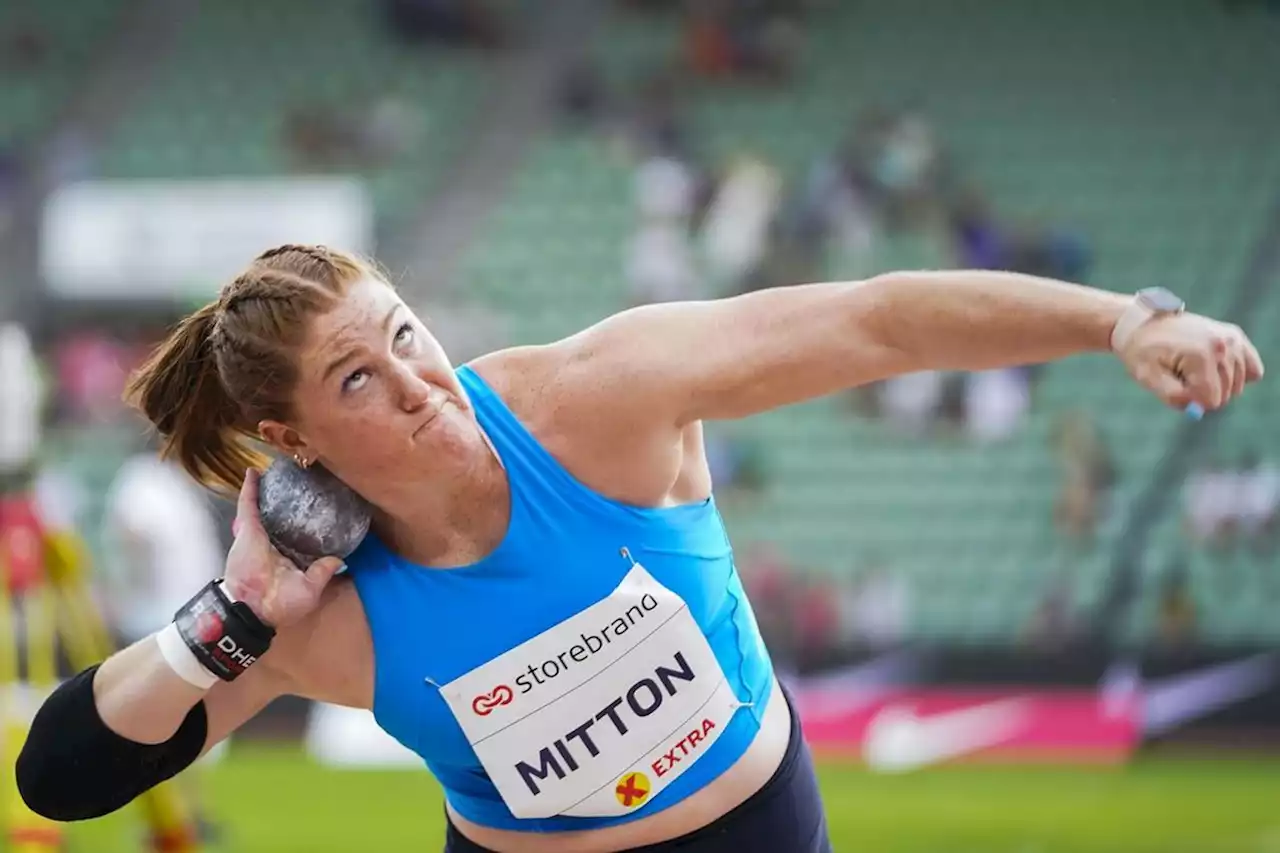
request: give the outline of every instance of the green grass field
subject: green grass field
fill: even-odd
[[[900,776],[871,775],[857,768],[826,764],[821,771],[836,853],[1218,853],[1280,853],[1280,760],[1147,759],[1125,768],[1097,769],[956,767]],[[256,748],[239,750],[203,775],[212,812],[223,822],[227,836],[217,850],[229,853],[327,853],[331,851],[440,851],[443,820],[441,792],[425,773],[334,771],[313,766],[296,751]],[[70,849],[87,853],[141,852],[139,815],[132,809],[108,819],[74,827]]]

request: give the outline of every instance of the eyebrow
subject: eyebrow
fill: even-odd
[[[337,371],[350,361],[357,357],[358,352],[353,350],[348,352],[332,362],[326,368],[322,377],[322,381],[327,381],[332,374]],[[398,311],[401,309],[402,305],[397,302],[386,315],[383,320],[381,326],[384,331],[389,330],[392,322]]]

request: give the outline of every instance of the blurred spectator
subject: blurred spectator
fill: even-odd
[[[1092,254],[1087,242],[1081,235],[1061,228],[1040,228],[1003,222],[995,214],[986,198],[976,190],[966,189],[949,205],[947,219],[957,265],[964,268],[1006,270],[1082,282],[1088,275],[1092,262]]]
[[[1238,470],[1235,513],[1241,536],[1258,545],[1273,544],[1280,507],[1280,471],[1274,463],[1266,460],[1256,451],[1248,451],[1243,456]]]
[[[762,457],[758,448],[738,437],[722,435],[716,432],[708,431],[705,436],[705,446],[710,473],[717,495],[730,500],[757,494],[765,486],[765,476]]]
[[[1022,424],[1031,404],[1031,375],[1029,370],[1019,367],[980,371],[969,376],[965,388],[964,420],[966,429],[971,439],[981,443],[992,443],[1008,440]]]
[[[1027,643],[1042,650],[1057,650],[1075,641],[1080,628],[1072,599],[1070,584],[1064,579],[1059,579],[1050,585],[1047,591],[1035,609],[1025,629],[1024,638]]]
[[[1230,527],[1232,495],[1235,485],[1233,475],[1221,460],[1215,460],[1188,476],[1183,493],[1185,527],[1190,538],[1199,544],[1220,542],[1228,536]]]
[[[463,47],[500,48],[510,43],[510,33],[500,17],[483,0],[383,0],[383,6],[389,23],[398,36],[411,43],[432,41]]]
[[[711,276],[718,293],[739,293],[747,289],[746,282],[759,268],[769,251],[769,239],[781,199],[782,181],[777,171],[768,163],[752,157],[744,157],[736,160],[730,165],[705,217],[700,238]]]
[[[300,106],[289,110],[283,119],[283,133],[286,146],[300,169],[328,168],[341,163],[347,158],[348,141],[341,125],[329,109],[315,106]]]
[[[639,222],[628,247],[626,270],[632,304],[638,304],[693,299],[706,295],[701,277],[695,266],[690,231],[690,218],[694,210],[696,182],[693,172],[685,163],[673,157],[651,157],[642,162],[635,174],[634,189]]]
[[[1077,411],[1065,414],[1055,423],[1051,437],[1060,471],[1061,484],[1054,508],[1054,522],[1059,531],[1072,540],[1091,543],[1097,524],[1108,510],[1110,492],[1116,482],[1117,474],[1110,449],[1095,422],[1084,412]]]
[[[678,157],[687,161],[693,154],[693,143],[683,110],[682,83],[674,73],[664,70],[648,75],[633,94],[629,117],[636,145],[645,156],[651,154]]]
[[[895,646],[905,639],[909,625],[910,607],[910,589],[906,579],[882,566],[874,563],[840,591],[839,602],[840,636],[843,642],[879,650]]]
[[[1008,255],[1005,236],[996,220],[986,199],[976,191],[969,190],[962,193],[949,210],[949,223],[957,266],[962,268],[999,270],[1008,269]]]
[[[100,585],[108,623],[115,634],[127,645],[137,641],[164,627],[195,591],[222,575],[226,553],[207,494],[176,462],[159,458],[157,441],[153,440],[122,464],[106,493],[102,524],[104,547]],[[199,774],[184,773],[180,784],[203,813],[199,787]],[[217,836],[218,830],[199,813],[198,820],[205,841]],[[219,760],[226,751],[226,740],[207,755],[206,762]]]
[[[609,93],[603,75],[595,64],[585,57],[580,57],[571,62],[557,82],[555,100],[558,111],[562,117],[574,123],[588,124],[601,120],[609,107]]]
[[[879,399],[879,412],[897,430],[914,437],[919,437],[929,434],[937,422],[945,388],[945,374],[940,371],[923,371],[898,376],[884,381],[880,386]]]
[[[39,449],[42,418],[42,390],[38,364],[31,339],[25,327],[15,322],[0,322],[0,485],[12,477],[27,477]]]
[[[775,547],[761,543],[752,543],[739,551],[737,561],[744,588],[754,605],[755,613],[763,638],[774,660],[786,668],[795,668],[797,647],[796,598],[798,590],[795,571]]]
[[[840,647],[841,627],[840,589],[828,578],[811,576],[799,576],[796,581],[795,608],[793,617],[795,621],[796,654],[798,665],[802,668],[815,666],[831,656]]]
[[[828,252],[834,252],[840,259],[839,266],[848,278],[859,278],[869,271],[867,262],[874,247],[877,225],[874,211],[867,195],[841,159],[835,156],[818,159],[810,167],[799,189],[781,217],[781,239],[793,245],[810,267],[819,271]],[[818,276],[806,276],[795,280],[809,280]]]
[[[1254,539],[1272,531],[1280,498],[1280,477],[1274,465],[1264,462],[1256,453],[1250,452],[1242,459],[1240,466],[1231,466],[1221,459],[1215,459],[1189,476],[1183,489],[1185,530],[1194,543],[1213,547],[1224,547],[1234,543],[1239,535]]]
[[[301,170],[379,166],[401,155],[416,143],[420,116],[410,102],[394,94],[386,93],[368,103],[352,108],[313,104],[294,107],[285,116],[283,123],[284,142]]]
[[[9,230],[16,221],[18,199],[25,174],[23,163],[17,151],[0,143],[0,235]]]
[[[124,411],[121,398],[129,372],[133,368],[137,354],[130,346],[116,336],[94,329],[84,329],[67,335],[55,345],[54,359],[58,390],[58,405],[61,415],[81,424],[105,424],[117,422]]]
[[[942,198],[945,176],[943,147],[933,126],[923,114],[915,110],[893,110],[875,107],[856,118],[845,147],[846,167],[858,186],[863,188],[882,221],[889,228],[911,227],[923,221]]]
[[[1157,608],[1157,635],[1161,643],[1167,646],[1179,646],[1187,644],[1195,638],[1197,617],[1195,603],[1189,587],[1185,568],[1178,565],[1167,572],[1161,584]]]
[[[113,626],[130,643],[164,626],[194,591],[221,574],[225,554],[206,492],[175,462],[159,458],[156,445],[149,445],[124,461],[106,493],[103,528],[109,559],[104,562],[104,590]]]
[[[70,125],[61,129],[42,144],[45,149],[44,163],[45,167],[44,180],[52,184],[58,185],[87,179],[93,177],[96,171],[96,159],[94,146],[83,129],[75,125]]]
[[[745,0],[690,0],[686,19],[685,48],[689,66],[698,74],[709,77],[736,77],[772,82],[785,80],[792,71],[798,46],[799,33],[794,19],[784,4]]]

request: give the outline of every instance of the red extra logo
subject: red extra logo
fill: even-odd
[[[480,716],[487,716],[495,709],[513,702],[514,694],[510,687],[504,684],[496,686],[489,694],[479,694],[473,699],[472,706],[474,713]]]
[[[202,643],[214,643],[222,637],[224,628],[223,621],[217,614],[210,611],[206,611],[199,614],[195,619],[192,629],[194,636]]]

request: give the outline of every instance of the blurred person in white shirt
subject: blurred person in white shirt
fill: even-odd
[[[981,443],[994,443],[1010,439],[1023,422],[1031,406],[1031,385],[1028,372],[1021,368],[1001,368],[975,372],[968,379],[965,396],[965,425],[971,438]]]
[[[764,161],[751,157],[739,157],[732,162],[711,203],[700,233],[701,248],[717,290],[723,293],[740,293],[743,283],[762,263],[768,252],[771,228],[782,200],[782,180],[778,171]]]
[[[170,622],[174,614],[190,597],[190,591],[220,576],[226,556],[210,502],[201,488],[177,464],[162,459],[149,448],[127,459],[115,476],[106,497],[103,525],[107,554],[104,589],[113,626],[128,644],[147,636]]]
[[[1192,540],[1201,543],[1220,544],[1229,537],[1236,515],[1237,491],[1239,487],[1239,475],[1218,459],[1192,474],[1187,480],[1184,489],[1184,519],[1187,530]]]
[[[0,487],[7,480],[24,476],[29,470],[39,446],[41,431],[41,410],[42,390],[36,357],[30,337],[23,326],[15,322],[2,322],[0,326],[0,430]]]
[[[635,202],[639,221],[628,247],[626,269],[633,304],[642,304],[696,299],[704,296],[701,277],[695,265],[689,224],[696,204],[697,178],[686,164],[675,156],[654,156],[644,161],[637,170],[634,181]]]
[[[1280,468],[1254,451],[1244,454],[1237,477],[1237,489],[1235,513],[1242,535],[1255,539],[1265,536],[1274,525],[1280,505]]]
[[[104,556],[100,584],[109,624],[123,644],[131,644],[163,628],[190,598],[192,591],[223,575],[226,552],[209,496],[176,462],[161,459],[156,444],[150,442],[139,452],[126,459],[117,472],[107,492],[102,521]],[[196,810],[201,834],[207,842],[217,836],[216,828],[204,818],[197,773],[184,773],[180,783]],[[225,754],[229,740],[216,745],[200,762],[217,763]]]

